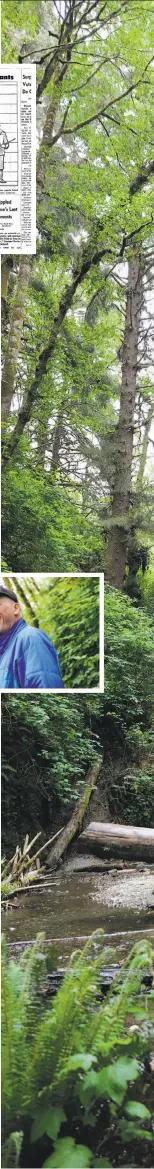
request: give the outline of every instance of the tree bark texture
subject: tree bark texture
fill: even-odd
[[[126,561],[129,523],[129,515],[133,446],[135,401],[136,399],[137,371],[138,346],[142,291],[142,267],[140,258],[134,251],[134,256],[129,260],[128,275],[128,283],[126,299],[125,323],[122,360],[122,379],[119,418],[116,437],[114,433],[115,451],[115,457],[114,480],[111,525],[108,538],[107,571],[107,579],[113,587],[120,589],[123,585]]]
[[[55,119],[57,113],[62,91],[62,83],[60,77],[59,71],[57,71],[56,75],[55,75],[51,101],[47,111],[44,127],[42,139],[40,143],[37,159],[36,173],[37,181],[37,205],[42,197],[42,188],[44,188],[46,173],[46,169],[48,161],[49,150],[52,146],[52,141]]]

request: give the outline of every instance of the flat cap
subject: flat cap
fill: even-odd
[[[14,591],[10,590],[6,588],[1,584],[0,585],[0,596],[5,596],[17,603],[18,603],[18,598]]]

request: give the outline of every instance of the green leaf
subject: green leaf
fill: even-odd
[[[148,1131],[141,1128],[138,1128],[136,1124],[132,1121],[128,1122],[123,1119],[119,1122],[119,1128],[121,1137],[127,1140],[131,1140],[134,1138],[143,1138],[151,1142],[153,1139],[153,1134]]]
[[[73,1056],[71,1056],[68,1062],[67,1067],[67,1071],[70,1071],[75,1070],[79,1067],[83,1068],[84,1071],[88,1071],[92,1064],[97,1062],[96,1061],[96,1057],[93,1055],[89,1053],[78,1053]]]
[[[95,1169],[97,1169],[98,1166],[99,1168],[100,1169],[112,1169],[111,1162],[106,1158],[98,1158],[96,1164]]]
[[[148,1120],[151,1116],[151,1114],[149,1110],[145,1105],[138,1101],[131,1101],[125,1106],[125,1110],[127,1114],[133,1117],[137,1116],[141,1119],[146,1119],[147,1116]]]
[[[136,1079],[139,1073],[139,1063],[135,1058],[130,1060],[126,1057],[122,1057],[115,1062],[115,1063],[103,1068],[96,1077],[96,1095],[99,1096],[103,1095],[112,1099],[118,1104],[122,1103],[127,1087],[127,1082]]]
[[[92,1067],[84,1079],[83,1078],[78,1088],[78,1092],[79,1098],[81,1102],[86,1107],[88,1106],[91,1100],[95,1094],[95,1088],[97,1080],[97,1076],[95,1071]]]
[[[31,1143],[37,1140],[45,1134],[45,1133],[54,1140],[56,1139],[62,1123],[66,1121],[66,1115],[63,1108],[49,1108],[41,1110],[35,1119],[32,1125],[31,1132]]]
[[[85,1169],[90,1165],[92,1158],[92,1153],[86,1146],[80,1145],[75,1145],[73,1138],[67,1138],[61,1139],[56,1142],[54,1153],[46,1160],[43,1166],[43,1169],[67,1169]]]

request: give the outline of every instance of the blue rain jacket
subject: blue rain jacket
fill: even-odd
[[[27,689],[50,689],[54,688],[63,689],[63,685],[57,653],[53,645],[50,641],[48,637],[43,631],[28,625],[22,617],[13,625],[9,631],[0,636],[0,689],[14,689],[12,688]]]

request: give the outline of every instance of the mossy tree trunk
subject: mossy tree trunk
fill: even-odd
[[[101,767],[101,759],[97,763],[92,766],[85,780],[84,790],[76,805],[71,817],[68,823],[61,834],[59,839],[50,852],[47,860],[47,864],[50,868],[54,868],[70,844],[74,837],[80,830],[89,802],[91,795],[93,791],[99,775]]]
[[[15,294],[13,302],[8,342],[4,363],[1,394],[1,412],[3,421],[7,421],[10,411],[16,382],[18,362],[22,332],[26,298],[27,291],[30,275],[33,257],[29,256],[21,256],[19,266]],[[23,392],[21,383],[21,397]]]

